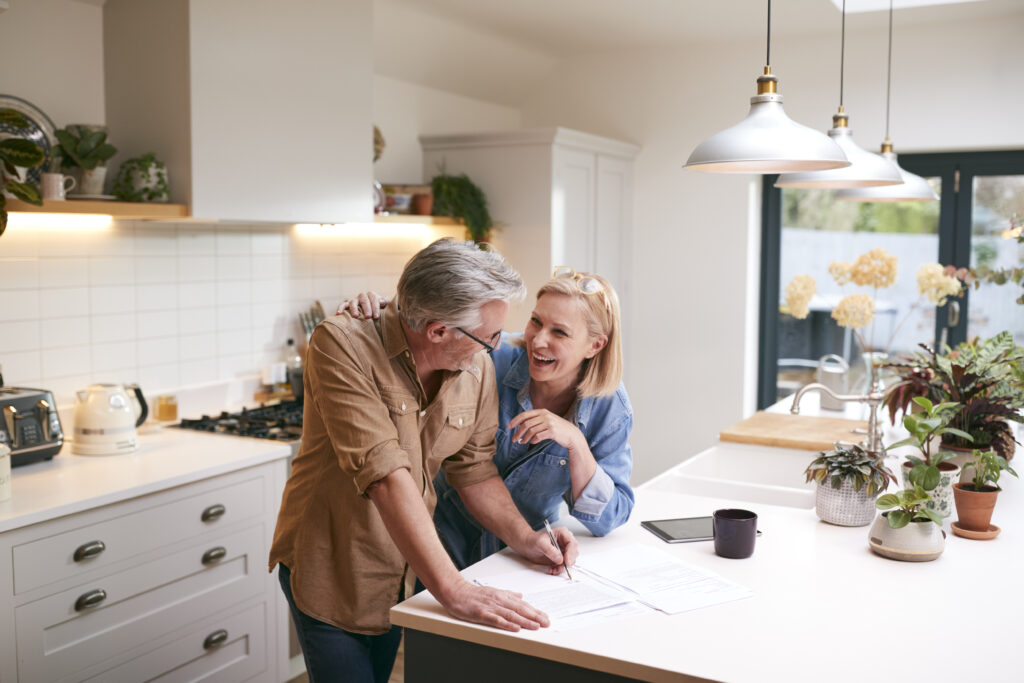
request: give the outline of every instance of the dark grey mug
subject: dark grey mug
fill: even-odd
[[[738,559],[748,558],[753,554],[757,530],[757,515],[751,511],[739,509],[721,509],[714,512],[713,517],[713,526],[714,546],[716,554],[725,558]]]

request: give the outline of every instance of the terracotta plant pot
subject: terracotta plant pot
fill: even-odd
[[[954,486],[953,490],[959,526],[970,531],[984,532],[989,530],[991,519],[999,490],[995,487],[985,486],[982,491],[975,491],[972,484],[959,483]]]
[[[433,195],[431,194],[420,193],[413,195],[412,202],[413,214],[423,216],[428,216],[432,214],[433,200]]]
[[[926,506],[944,516],[948,520],[954,510],[953,485],[959,482],[960,474],[960,467],[948,461],[939,464],[940,481],[937,487],[929,493],[933,500],[927,503]],[[910,462],[905,462],[901,470],[904,487],[910,487],[909,474],[912,468]]]

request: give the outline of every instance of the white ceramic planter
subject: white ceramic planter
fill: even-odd
[[[839,489],[835,489],[827,481],[823,484],[818,482],[816,493],[816,513],[820,519],[828,523],[845,526],[863,526],[871,523],[876,514],[875,501],[874,497],[869,498],[863,490],[855,491],[850,481],[843,481]]]
[[[886,512],[876,518],[869,531],[869,545],[875,553],[888,558],[903,561],[921,562],[934,560],[940,556],[944,549],[945,534],[939,526],[931,522],[911,522],[904,527],[897,529],[890,528],[886,516]]]
[[[960,482],[960,467],[955,465],[955,469],[940,470],[940,480],[938,486],[933,490],[928,492],[932,499],[926,506],[944,516],[944,525],[948,525],[955,508],[953,493],[953,485]],[[910,467],[901,467],[902,480],[904,488],[912,488],[909,479]]]

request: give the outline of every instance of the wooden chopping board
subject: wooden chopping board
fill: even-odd
[[[759,411],[752,416],[722,431],[719,436],[721,441],[756,444],[813,451],[829,450],[837,440],[847,443],[857,443],[863,439],[867,428],[867,421],[836,418],[774,413]],[[864,430],[860,433],[853,433],[854,428]]]

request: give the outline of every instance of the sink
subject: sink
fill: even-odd
[[[807,509],[815,506],[815,488],[813,483],[805,483],[803,472],[816,454],[811,451],[720,442],[643,485],[650,489]]]

